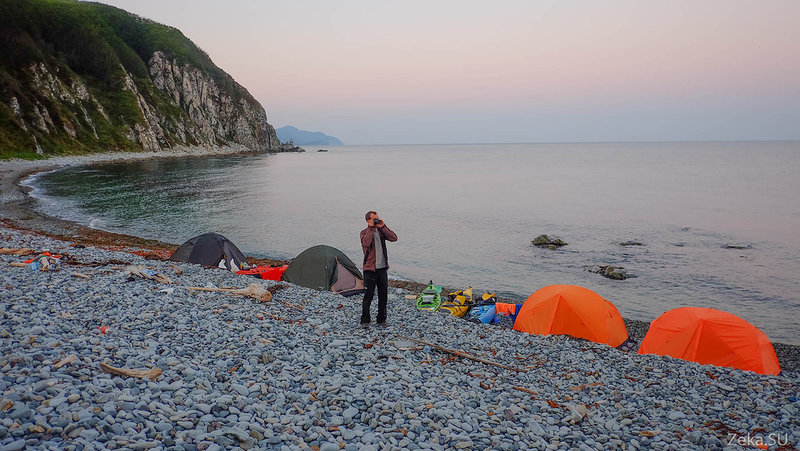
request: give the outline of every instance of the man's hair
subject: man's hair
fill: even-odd
[[[376,214],[378,214],[374,211],[368,211],[365,216],[365,220],[368,221],[370,220],[371,215]]]

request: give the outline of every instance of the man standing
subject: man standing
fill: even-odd
[[[361,231],[360,236],[364,257],[363,267],[364,279],[366,289],[362,303],[361,327],[366,328],[370,322],[370,307],[374,296],[376,285],[378,293],[378,311],[376,320],[379,326],[385,326],[387,317],[388,278],[387,271],[389,267],[385,241],[397,242],[397,236],[392,230],[388,228],[375,211],[368,211],[365,216],[368,227]]]

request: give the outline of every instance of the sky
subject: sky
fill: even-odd
[[[333,135],[352,145],[387,144],[757,140],[800,140],[800,0],[621,0],[591,1],[555,0],[413,0],[397,1],[363,0],[103,0],[109,4],[179,29],[266,107],[269,122],[277,128],[287,125]]]

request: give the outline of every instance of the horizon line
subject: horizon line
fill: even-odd
[[[792,139],[746,139],[742,140],[730,139],[711,139],[705,140],[701,139],[687,140],[632,140],[610,141],[533,141],[497,142],[435,142],[403,143],[373,143],[351,144],[345,143],[341,145],[335,144],[326,144],[326,146],[335,147],[349,146],[353,147],[366,146],[435,146],[440,145],[444,146],[449,145],[491,145],[540,144],[647,144],[670,143],[754,143],[765,142],[774,143],[783,142],[787,143],[796,142],[800,142],[800,138]]]

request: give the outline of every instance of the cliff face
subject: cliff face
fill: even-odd
[[[186,64],[180,64],[162,51],[156,51],[148,63],[148,71],[153,85],[165,95],[173,104],[186,114],[179,117],[162,119],[137,90],[132,78],[127,78],[130,90],[136,94],[139,106],[148,125],[138,137],[148,151],[170,146],[172,143],[185,144],[192,143],[203,146],[237,144],[254,151],[276,151],[282,148],[274,129],[268,122],[264,108],[248,95],[235,98],[229,92],[217,85],[213,78],[199,69]]]
[[[273,127],[268,123],[265,110],[245,89],[213,64],[207,56],[176,30],[104,5],[69,1],[51,2],[40,0],[4,0],[0,10],[0,43],[0,156],[44,155],[112,150],[134,150],[157,151],[181,146],[226,147],[252,151],[278,151],[291,150],[280,142]],[[88,33],[87,42],[61,43],[48,20],[57,14],[62,32]],[[69,14],[79,12],[80,20],[71,21]]]

